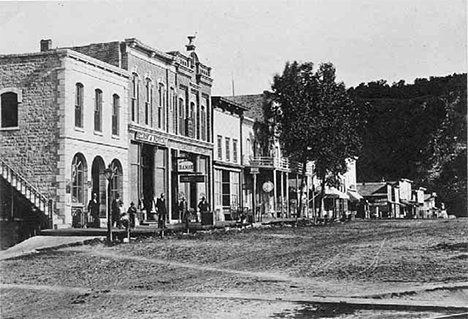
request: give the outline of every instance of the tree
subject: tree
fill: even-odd
[[[361,83],[355,88],[351,88],[347,91],[356,103],[371,103],[367,124],[362,132],[363,140],[362,151],[357,162],[357,178],[361,181],[394,180],[405,178],[411,179],[418,185],[438,194],[438,200],[445,203],[449,213],[465,217],[467,213],[467,167],[466,163],[467,141],[467,124],[466,120],[467,108],[467,74],[454,74],[443,77],[431,77],[427,79],[415,79],[414,84],[407,84],[402,80],[389,87],[381,80],[367,84]]]
[[[336,82],[335,69],[331,63],[325,63],[320,65],[317,71],[313,71],[313,63],[308,62],[300,64],[296,61],[286,64],[282,74],[273,76],[271,103],[267,103],[264,107],[265,118],[269,121],[273,121],[276,128],[276,133],[282,145],[286,155],[302,164],[303,170],[302,186],[304,183],[305,169],[307,161],[313,161],[315,165],[315,172],[322,182],[321,193],[321,201],[324,197],[325,186],[336,186],[340,175],[346,172],[348,159],[358,156],[361,140],[358,131],[359,126],[363,124],[366,108],[357,106],[348,96],[345,86],[342,82]],[[302,200],[299,207],[299,213],[301,210]]]

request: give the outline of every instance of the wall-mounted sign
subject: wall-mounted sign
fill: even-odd
[[[268,181],[263,184],[262,188],[264,192],[268,193],[272,191],[274,187],[273,183],[270,181]]]
[[[167,138],[148,133],[142,132],[136,132],[135,135],[135,140],[137,140],[165,146],[167,145]]]
[[[250,173],[253,174],[259,174],[259,168],[255,167],[251,167],[253,168],[250,168]]]
[[[179,173],[184,172],[194,172],[194,164],[192,161],[188,160],[182,160],[178,162],[178,171]]]
[[[196,175],[181,175],[180,178],[180,182],[183,183],[188,183],[192,182],[197,183],[204,183],[205,181],[205,175],[198,174]]]

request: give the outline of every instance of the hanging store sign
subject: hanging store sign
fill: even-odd
[[[205,175],[197,174],[199,175],[181,175],[180,178],[180,183],[204,183],[205,181]]]
[[[155,144],[166,146],[167,144],[167,138],[148,133],[144,132],[136,132],[135,135],[135,140],[152,143]]]
[[[178,171],[179,173],[186,172],[194,172],[194,164],[192,161],[188,160],[182,160],[178,162]]]

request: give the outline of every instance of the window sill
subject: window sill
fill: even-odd
[[[94,135],[101,136],[102,137],[103,136],[102,132],[96,131],[94,131]]]
[[[1,126],[0,131],[13,131],[20,130],[19,126],[14,126],[16,127],[2,127]]]
[[[75,127],[75,131],[77,131],[83,133],[85,132],[83,128],[77,127]]]
[[[120,140],[120,136],[116,135],[112,135],[112,139]]]

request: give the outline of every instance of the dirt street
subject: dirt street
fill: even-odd
[[[1,261],[1,318],[346,318],[428,318],[468,311],[468,219],[448,220],[406,220],[356,221],[323,226],[301,227],[272,227],[218,230],[193,234],[175,234],[162,238],[136,238],[129,244],[119,244],[109,247],[102,243],[51,250],[38,254]]]

